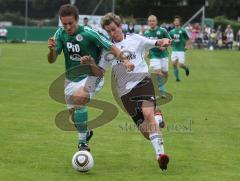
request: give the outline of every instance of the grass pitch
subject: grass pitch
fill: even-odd
[[[181,70],[181,83],[176,83],[173,76],[172,68],[170,65],[170,78],[166,85],[167,91],[173,95],[173,100],[161,107],[168,125],[164,130],[165,151],[170,155],[169,169],[165,172],[160,171],[155,158],[155,154],[149,142],[143,138],[137,130],[131,127],[133,124],[130,118],[120,109],[117,117],[111,122],[96,129],[90,144],[95,162],[94,168],[89,173],[79,173],[73,170],[71,164],[71,158],[77,150],[77,137],[76,132],[63,131],[57,128],[54,122],[54,118],[58,112],[65,109],[64,105],[49,98],[48,89],[50,85],[64,70],[63,56],[59,57],[57,62],[51,65],[47,64],[46,55],[48,50],[46,44],[0,44],[0,146],[0,180],[127,180],[194,180],[214,180],[218,181],[239,180],[240,176],[240,124],[239,120],[240,114],[240,52],[234,51],[215,51],[191,50],[187,52],[187,62],[190,67],[191,75],[187,78]],[[95,98],[116,104],[113,99],[110,87],[110,72],[107,72],[104,88]],[[90,108],[90,117],[93,118],[97,112]]]

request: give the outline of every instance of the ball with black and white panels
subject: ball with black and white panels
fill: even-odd
[[[90,152],[83,150],[84,151],[79,151],[74,154],[72,158],[72,165],[75,170],[82,172],[86,172],[92,169],[94,165],[94,161],[92,156]]]

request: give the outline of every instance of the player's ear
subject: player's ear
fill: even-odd
[[[75,19],[78,23],[79,19],[79,16],[75,16]]]

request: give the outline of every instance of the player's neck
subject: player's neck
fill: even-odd
[[[180,29],[182,27],[180,26],[175,26],[175,29]]]
[[[157,26],[156,27],[152,27],[149,29],[154,30],[155,30],[159,27]]]

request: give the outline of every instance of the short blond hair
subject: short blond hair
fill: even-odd
[[[110,12],[110,13],[105,14],[102,18],[101,21],[101,25],[104,30],[104,27],[112,23],[112,22],[116,24],[118,27],[121,26],[122,22],[121,23],[121,18],[117,15],[114,14]]]
[[[157,21],[158,21],[156,16],[154,15],[150,15],[148,18],[148,20],[151,18],[155,19],[157,23]]]

